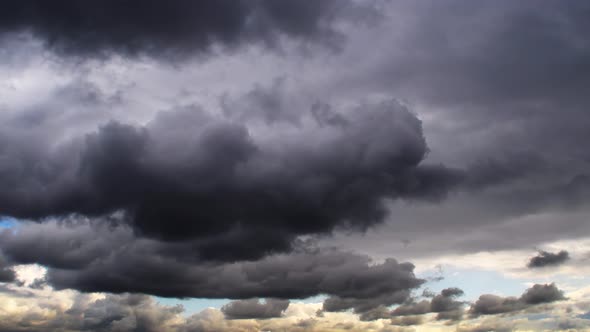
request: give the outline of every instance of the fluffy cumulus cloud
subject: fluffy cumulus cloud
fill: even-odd
[[[418,329],[428,331],[511,331],[520,328],[526,330],[537,329],[548,322],[539,323],[537,319],[525,319],[507,320],[500,316],[489,316],[483,320],[479,319],[465,319],[457,326],[439,323],[437,317],[419,316],[400,316],[390,320],[384,319],[365,321],[361,317],[347,312],[317,314],[322,304],[314,303],[291,302],[267,299],[263,304],[258,300],[244,300],[231,302],[221,309],[208,308],[193,314],[187,314],[182,306],[163,305],[151,297],[145,295],[84,293],[68,290],[56,291],[46,286],[39,288],[31,288],[32,282],[23,282],[7,287],[0,295],[0,299],[5,304],[0,314],[0,331],[148,331],[194,332],[255,331],[267,330],[274,331],[362,331],[383,332],[388,331],[409,332]],[[562,316],[554,316],[554,321],[544,327],[562,330],[574,328],[585,330],[587,320],[580,318],[567,318],[576,314],[571,308],[563,311]],[[451,296],[449,292],[458,293],[456,289],[447,289],[436,296]],[[40,273],[30,272],[29,280]],[[570,303],[569,305],[584,307],[582,303]],[[25,277],[23,266],[19,276]]]
[[[0,331],[413,331],[585,330],[589,327],[587,279],[590,183],[588,142],[590,81],[589,5],[580,1],[497,1],[484,4],[466,0],[435,1],[281,0],[158,1],[152,0],[56,1],[25,0],[0,3],[0,178]],[[225,301],[225,305],[196,312],[184,311],[173,298]]]
[[[251,319],[226,319],[223,312],[217,309],[209,308],[197,313],[189,315],[183,314],[183,308],[179,306],[167,306],[160,304],[152,298],[142,295],[111,295],[83,294],[68,292],[58,292],[51,294],[54,299],[59,298],[62,303],[56,304],[44,299],[40,293],[38,297],[24,299],[14,298],[11,303],[0,312],[0,331],[118,331],[122,332],[141,331],[200,332],[228,332],[232,331],[255,332],[263,330],[282,331],[339,331],[343,330],[364,331],[390,331],[388,325],[382,322],[372,323],[361,322],[350,314],[343,314],[333,317],[316,318],[314,313],[318,305],[300,303],[294,304],[292,310],[287,310],[282,318],[276,318],[259,320]],[[21,293],[23,289],[15,291]]]

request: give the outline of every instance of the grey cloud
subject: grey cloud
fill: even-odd
[[[353,59],[367,59],[353,63],[339,63],[349,58],[334,58],[334,67],[322,64],[322,68],[310,67],[314,70],[323,68],[329,85],[339,90],[345,84],[355,85],[355,97],[378,93],[394,94],[416,103],[420,111],[427,109],[424,120],[430,150],[425,157],[463,165],[468,169],[468,187],[472,190],[460,204],[471,210],[439,214],[442,221],[433,222],[429,215],[421,222],[410,222],[421,234],[443,236],[439,229],[466,229],[470,235],[472,230],[541,210],[570,211],[587,201],[588,192],[580,189],[588,186],[583,173],[588,169],[586,151],[576,142],[585,141],[587,120],[583,93],[587,76],[584,70],[559,74],[570,66],[565,60],[570,59],[581,69],[587,45],[575,42],[584,36],[583,4],[556,5],[543,2],[541,6],[531,2],[502,2],[492,5],[473,5],[466,1],[454,1],[443,5],[432,2],[417,3],[412,5],[392,4],[388,14],[399,12],[401,17],[391,16],[391,23],[403,26],[402,43],[388,42],[394,29],[383,29],[387,37],[380,36],[378,31],[373,31],[378,42],[362,37],[370,46],[350,45]],[[312,107],[287,109],[298,97],[286,96],[278,89],[255,88],[247,97],[232,102],[230,113],[240,122],[260,118],[279,126],[280,119],[296,126],[300,121],[298,114],[311,108],[313,121],[326,127],[340,127],[350,118],[341,114],[339,107],[321,101],[325,91],[313,91],[321,100]],[[495,237],[482,236],[457,246],[451,245],[453,250],[487,249],[493,246],[530,246],[550,239],[551,232],[530,229],[527,241],[496,241]],[[252,258],[268,252],[288,250],[291,234],[278,234],[273,229],[268,237],[280,239],[251,256],[244,252],[244,256]],[[5,168],[14,170],[36,158],[23,160],[7,155]],[[391,219],[397,235],[406,225],[394,212]],[[562,228],[552,237],[571,236],[577,224]],[[252,235],[236,229],[227,239],[249,239]],[[377,47],[376,58],[364,54],[368,46]],[[23,136],[7,137],[5,142],[24,142]],[[557,84],[551,79],[537,79],[544,74],[561,78]],[[531,36],[535,43],[527,46],[525,36]],[[295,66],[284,71],[298,71],[302,68]],[[47,170],[52,165],[45,165],[37,171]],[[526,17],[528,24],[522,24],[520,17]],[[341,71],[355,77],[341,77]],[[233,255],[226,255],[224,259],[238,259]],[[339,91],[335,92],[349,96],[349,91]],[[482,52],[482,45],[493,52]],[[524,81],[516,86],[506,83]],[[539,49],[532,57],[530,49]],[[43,155],[42,160],[53,159],[47,155]],[[62,130],[58,127],[52,127],[56,133]],[[520,38],[516,43],[512,36]],[[58,169],[68,165],[56,165]]]
[[[221,106],[224,113],[240,121],[261,121],[268,125],[283,122],[297,126],[302,126],[302,119],[301,108],[302,100],[301,96],[290,94],[286,86],[289,82],[285,77],[275,78],[271,85],[267,86],[257,84],[249,91],[242,95],[236,96],[226,94],[221,97]],[[313,106],[311,112],[313,115]]]
[[[558,320],[557,324],[557,328],[562,329],[560,330],[574,331],[587,329],[588,325],[588,321],[586,319],[572,318],[562,318]]]
[[[14,272],[10,267],[10,266],[6,260],[0,252],[0,282],[10,282],[15,281],[15,277],[16,277]]]
[[[390,318],[390,309],[384,305],[381,305],[377,307],[361,313],[358,318],[362,321],[372,321],[380,319],[386,319]]]
[[[504,211],[511,216],[561,208],[552,201],[561,194],[558,183],[563,184],[579,175],[586,176],[590,157],[587,150],[577,142],[587,141],[590,121],[587,110],[590,100],[587,92],[590,80],[590,46],[584,40],[588,30],[587,18],[590,8],[586,3],[571,2],[559,3],[548,1],[504,1],[482,4],[461,0],[447,2],[426,1],[407,3],[392,3],[388,12],[391,30],[403,30],[400,34],[383,33],[377,36],[379,52],[362,64],[362,70],[345,72],[332,81],[340,87],[330,90],[342,97],[350,94],[391,93],[418,106],[430,121],[425,121],[426,135],[431,148],[430,158],[473,171],[473,175],[468,174],[468,184],[477,191],[474,200],[479,199],[480,214],[493,214],[497,211]],[[482,188],[493,184],[498,197],[479,196]],[[359,38],[352,54],[376,44]],[[573,199],[568,207],[584,205],[586,201]],[[506,197],[506,201],[497,202],[501,197]]]
[[[569,254],[566,250],[562,250],[556,253],[553,253],[545,251],[539,251],[538,255],[531,257],[527,265],[530,268],[539,268],[549,266],[553,266],[562,264],[570,258]]]
[[[82,222],[78,220],[74,223],[61,222],[27,223],[20,224],[17,232],[5,231],[1,233],[0,247],[11,264],[30,263],[34,261],[48,267],[47,283],[57,289],[71,288],[86,292],[143,293],[171,297],[192,297],[246,299],[256,297],[279,298],[283,299],[304,298],[324,294],[367,304],[381,300],[403,302],[411,290],[421,285],[424,281],[413,274],[414,265],[407,263],[399,263],[391,258],[380,264],[373,264],[370,257],[331,249],[298,249],[290,254],[276,254],[254,261],[227,263],[209,262],[196,259],[191,250],[198,250],[199,244],[191,242],[171,243],[136,237],[131,229],[124,225],[113,225],[103,222]]]
[[[405,291],[402,293],[395,293],[388,296],[380,296],[369,299],[349,299],[338,297],[331,297],[325,300],[323,304],[323,311],[330,312],[344,311],[352,308],[354,313],[360,314],[360,319],[364,321],[368,321],[380,319],[390,319],[403,316],[414,316],[423,315],[429,313],[438,313],[436,320],[459,320],[462,316],[464,303],[455,299],[463,294],[463,290],[456,288],[448,288],[442,290],[440,294],[435,295],[430,301],[424,300],[416,303],[410,296],[410,291]],[[392,311],[388,307],[394,304],[401,304]],[[408,319],[409,322],[414,320]]]
[[[455,300],[456,298],[463,295],[464,293],[460,288],[447,288],[442,290],[440,294],[434,295],[430,301],[424,300],[417,302],[410,301],[399,306],[391,312],[391,317],[408,316],[423,315],[429,313],[438,313],[436,320],[459,320],[463,314],[463,308],[464,302]]]
[[[424,323],[424,319],[423,317],[418,315],[419,316],[407,316],[395,317],[391,318],[391,323],[392,325],[403,326],[407,326],[420,325]]]
[[[10,1],[3,3],[0,18],[0,33],[29,33],[43,41],[47,47],[61,54],[71,54],[82,57],[95,57],[116,53],[125,56],[149,55],[172,60],[191,54],[209,52],[217,47],[232,50],[244,44],[259,44],[276,47],[284,37],[306,42],[315,42],[336,47],[344,37],[334,29],[334,24],[343,21],[363,20],[378,15],[371,6],[362,6],[351,1],[338,1],[306,2],[285,0],[281,1],[198,1],[172,0],[164,5],[157,1],[138,1],[134,0],[89,2],[80,3],[72,0],[61,0],[49,2],[34,0]],[[361,15],[351,15],[354,11]]]
[[[48,305],[46,310],[55,311],[56,315],[42,315],[28,314],[18,315],[0,323],[0,331],[28,331],[32,332],[41,331],[131,331],[151,332],[169,330],[175,326],[178,320],[178,316],[183,310],[181,306],[171,307],[163,306],[156,303],[155,299],[144,295],[107,295],[102,299],[94,299],[84,294],[79,294],[74,297],[74,302],[69,309],[63,310],[61,304]]]
[[[510,322],[500,321],[495,321],[490,320],[477,324],[462,324],[457,327],[457,332],[512,332],[515,328],[515,324]]]
[[[503,297],[489,294],[481,295],[477,301],[471,306],[470,311],[472,316],[501,314],[515,312],[527,309],[532,306],[544,303],[550,303],[565,299],[562,291],[557,288],[555,284],[535,284],[534,286],[526,290],[519,298],[513,297]]]
[[[37,278],[32,281],[28,286],[29,288],[34,289],[43,289],[46,285],[47,287],[47,280],[43,277],[41,278]]]
[[[395,308],[392,313],[393,316],[422,315],[431,312],[430,310],[431,304],[430,306],[430,301],[422,300],[423,301],[412,303],[408,303]]]
[[[261,326],[258,322],[244,321],[226,320],[222,312],[211,308],[203,311],[188,318],[186,324],[179,329],[179,332],[207,332],[211,331],[228,332],[238,331],[239,332],[255,332],[260,331]]]
[[[180,306],[172,307],[158,306],[153,298],[143,295],[126,295],[120,296],[108,295],[105,299],[95,301],[93,304],[86,308],[74,307],[69,309],[67,313],[75,317],[82,317],[82,330],[107,331],[118,329],[142,331],[158,331],[164,327],[167,322],[172,320],[184,310]]]
[[[289,251],[296,236],[310,234],[327,234],[338,226],[357,229],[365,229],[382,221],[388,212],[383,200],[400,198],[409,199],[436,200],[445,196],[448,190],[460,181],[461,173],[443,166],[422,164],[427,149],[419,120],[405,106],[393,101],[361,104],[338,112],[348,122],[345,127],[314,124],[287,129],[293,134],[282,136],[279,128],[268,125],[266,135],[261,135],[257,126],[228,117],[212,115],[195,106],[161,113],[143,128],[111,121],[83,138],[49,148],[42,136],[30,141],[11,130],[0,144],[0,182],[6,190],[0,190],[0,206],[5,215],[42,220],[47,217],[72,215],[101,216],[120,211],[138,234],[167,241],[199,240],[200,248],[196,252],[200,259],[229,260],[255,259],[270,253]],[[312,117],[308,108],[301,116],[306,120]]]
[[[227,319],[263,319],[280,317],[290,304],[289,300],[271,299],[266,299],[264,303],[261,303],[259,299],[249,299],[247,300],[241,300],[233,301],[223,306],[221,309]]]
[[[447,288],[442,290],[440,294],[435,296],[431,301],[431,310],[434,312],[441,312],[454,310],[460,308],[461,302],[454,301],[454,298],[458,297],[463,295],[464,293],[461,289],[457,288]]]
[[[508,152],[503,155],[495,156],[476,160],[466,168],[467,176],[465,180],[465,185],[470,189],[477,191],[492,186],[497,186],[524,178],[533,173],[540,173],[549,169],[548,161],[543,158],[534,152],[519,152]]]
[[[556,285],[554,283],[550,284],[536,284],[532,287],[528,289],[523,294],[520,299],[525,303],[531,305],[553,302],[566,299],[565,298],[562,291],[558,289]]]
[[[72,220],[63,220],[59,223],[51,222],[39,225],[27,224],[20,225],[17,233],[6,231],[0,232],[1,248],[4,253],[9,256],[11,260],[20,264],[32,264],[37,263],[57,268],[72,269],[81,269],[100,257],[107,256],[112,251],[111,244],[121,245],[132,238],[129,231],[125,232],[120,228],[115,228],[110,231],[108,225],[95,228],[90,227],[88,221]]]
[[[367,320],[371,318],[383,318],[383,311],[382,307],[386,307],[395,304],[401,303],[408,299],[410,295],[410,290],[418,286],[418,284],[414,282],[415,286],[405,287],[400,287],[394,291],[381,292],[370,298],[360,298],[340,296],[334,296],[330,297],[323,302],[322,310],[328,312],[335,312],[346,311],[352,308],[354,313],[361,314],[361,317]],[[389,269],[384,266],[381,273],[385,276],[391,272],[386,271]],[[390,261],[387,265],[392,264],[396,264],[395,261]],[[422,285],[423,280],[418,283]]]
[[[390,218],[383,224],[362,235],[340,232],[332,239],[324,239],[327,244],[356,249],[381,257],[386,256],[389,250],[384,244],[393,240],[409,239],[413,242],[408,246],[399,245],[395,246],[398,257],[406,257],[414,259],[420,257],[431,257],[443,254],[463,254],[477,252],[516,249],[530,250],[530,248],[563,239],[574,239],[583,236],[590,230],[587,220],[588,207],[586,203],[590,193],[583,177],[574,177],[556,185],[544,187],[542,181],[535,183],[521,183],[502,188],[489,187],[482,190],[460,192],[456,191],[439,204],[416,203],[411,205],[401,201],[390,204]]]
[[[481,295],[477,301],[475,302],[470,311],[474,315],[491,315],[504,313],[518,311],[523,309],[527,306],[514,297],[510,298],[505,298],[495,295],[487,294],[485,295]]]
[[[15,289],[14,287],[8,286],[11,284],[4,283],[0,285],[0,293],[3,294],[11,296],[9,297],[18,298],[32,298],[36,297],[36,294],[31,291],[24,291],[20,289]],[[20,286],[24,285],[25,284],[21,280],[17,280],[13,285]]]
[[[486,114],[499,120],[509,117],[516,120],[530,110],[526,101],[573,101],[583,100],[587,97],[576,92],[588,80],[587,69],[589,63],[586,56],[590,50],[586,43],[580,43],[588,28],[586,17],[589,8],[587,4],[574,2],[563,3],[527,1],[516,2],[502,1],[486,4],[476,4],[463,0],[455,0],[445,3],[430,1],[409,4],[393,4],[391,8],[392,21],[399,14],[399,20],[406,29],[404,34],[398,36],[395,52],[386,53],[372,75],[373,82],[368,82],[378,89],[377,84],[387,85],[402,97],[440,105],[472,105],[471,111],[463,114],[471,119],[482,115],[479,106],[488,105],[495,107],[497,111]],[[515,101],[523,102],[521,112],[514,114],[506,106]],[[467,109],[456,109],[461,113]]]

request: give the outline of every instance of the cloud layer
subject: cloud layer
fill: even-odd
[[[81,223],[76,224],[58,223],[30,224],[19,227],[18,232],[6,231],[1,233],[1,249],[14,264],[38,263],[48,266],[47,283],[58,289],[69,288],[87,292],[133,292],[172,297],[189,297],[246,299],[256,297],[279,298],[286,299],[303,298],[324,294],[363,301],[367,301],[384,296],[397,298],[396,303],[402,303],[412,290],[425,282],[413,274],[414,265],[390,259],[380,264],[373,264],[370,257],[331,249],[301,249],[293,253],[267,256],[255,261],[228,263],[203,262],[191,255],[192,243],[168,243],[147,239],[135,238],[130,228],[123,226],[112,227],[101,223]]]
[[[275,47],[283,37],[335,45],[343,38],[333,28],[334,21],[352,18],[347,13],[354,6],[352,1],[327,1],[307,3],[288,0],[278,2],[261,0],[253,1],[198,1],[173,0],[163,4],[157,1],[103,1],[99,3],[81,3],[69,0],[60,0],[49,3],[44,1],[27,0],[6,2],[2,4],[0,19],[0,32],[27,32],[45,42],[46,46],[63,54],[72,54],[84,57],[93,57],[115,53],[126,56],[153,55],[169,60],[211,50],[213,46],[232,49],[245,44],[256,43]],[[372,11],[368,7],[362,10]]]

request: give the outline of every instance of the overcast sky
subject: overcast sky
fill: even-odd
[[[590,38],[590,4],[584,1],[358,0],[101,0],[6,0],[0,6],[0,331],[383,331],[590,331]]]

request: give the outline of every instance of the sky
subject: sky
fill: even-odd
[[[331,332],[344,331],[400,332],[421,331],[590,331],[590,68],[590,3],[580,0],[473,1],[469,0],[168,0],[8,0],[0,2],[0,332],[9,331]]]

